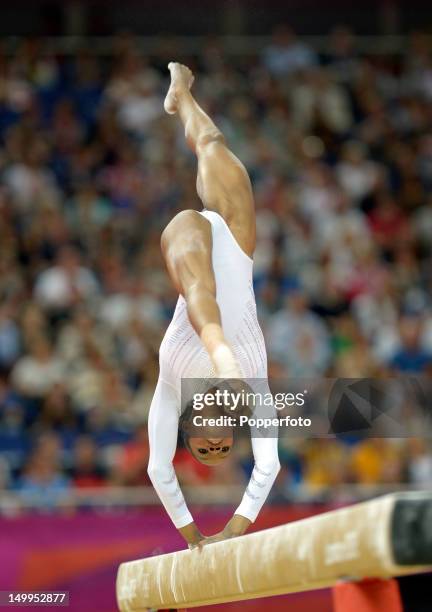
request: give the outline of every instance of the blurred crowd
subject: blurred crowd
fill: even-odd
[[[198,57],[184,57],[168,39],[148,58],[139,53],[137,41],[129,33],[116,36],[111,57],[98,57],[85,50],[70,57],[48,54],[41,40],[22,40],[12,55],[0,49],[0,485],[30,499],[42,494],[49,504],[75,487],[149,484],[146,472],[148,453],[146,421],[158,371],[158,347],[177,298],[168,281],[159,250],[160,230],[180,209],[201,207],[195,191],[195,159],[186,146],[178,120],[163,114],[163,98],[167,88],[167,61],[179,58],[196,70],[195,94],[214,119],[250,173],[256,198],[258,241],[255,259],[255,288],[260,320],[267,340],[270,377],[366,377],[432,373],[432,51],[428,37],[413,32],[402,55],[361,55],[353,32],[341,26],[329,34],[325,54],[317,54],[287,26],[279,26],[267,47],[253,55],[225,57],[221,40],[209,38]],[[348,445],[332,440],[315,440],[282,444],[282,470],[274,495],[287,495],[298,484],[329,486],[346,482],[366,484],[408,482],[425,486],[432,485],[432,451],[428,440],[370,440]],[[243,482],[250,467],[250,454],[242,448],[223,470],[209,470],[193,462],[184,448],[178,451],[177,467],[182,483]]]

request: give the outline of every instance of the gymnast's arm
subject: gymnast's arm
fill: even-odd
[[[250,523],[254,522],[267,498],[280,469],[280,464],[278,454],[278,437],[256,437],[253,434],[252,441],[252,447],[255,463],[249,482],[241,502],[229,524],[234,535],[240,535],[246,530]]]
[[[249,482],[241,502],[233,516],[222,531],[216,535],[204,538],[202,544],[208,544],[243,535],[251,524],[255,521],[268,495],[280,469],[280,464],[278,456],[278,437],[270,437],[266,438],[252,436],[252,446],[255,462],[254,468]],[[275,436],[278,432],[273,432]]]
[[[267,498],[280,469],[280,464],[278,454],[278,428],[274,426],[270,429],[258,430],[252,426],[251,431],[251,440],[254,459],[255,464],[247,487],[240,504],[225,529],[230,538],[244,533],[250,524],[254,522]],[[271,392],[266,378],[254,380],[251,384],[256,398],[270,396]],[[253,417],[277,417],[277,412],[274,406],[268,406],[257,404],[253,410]]]
[[[157,493],[168,514],[176,527],[189,545],[193,546],[198,544],[203,538],[196,525],[187,507],[176,476],[172,462],[176,451],[178,432],[179,415],[177,407],[178,401],[175,389],[163,380],[159,379],[150,409],[148,426],[150,449],[150,456],[148,468],[148,474]]]

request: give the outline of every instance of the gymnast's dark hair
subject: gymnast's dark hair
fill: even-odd
[[[179,431],[183,445],[191,452],[189,441],[190,434],[187,430],[187,425],[192,421],[193,407],[193,400],[190,400],[186,405],[185,409],[182,413],[179,420],[179,426],[178,424]]]

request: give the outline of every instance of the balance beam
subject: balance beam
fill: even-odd
[[[402,493],[389,495],[280,526],[206,546],[201,550],[185,550],[121,564],[118,571],[116,587],[118,606],[122,612],[136,612],[151,609],[193,607],[317,589],[332,586],[341,580],[355,581],[365,578],[386,578],[424,571],[432,568],[432,493]]]

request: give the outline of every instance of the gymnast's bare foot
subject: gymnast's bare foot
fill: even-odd
[[[189,91],[194,81],[194,76],[191,70],[187,66],[174,62],[170,62],[168,65],[171,75],[171,83],[164,102],[164,109],[169,114],[175,114],[177,111],[177,97],[182,90],[186,90]]]

